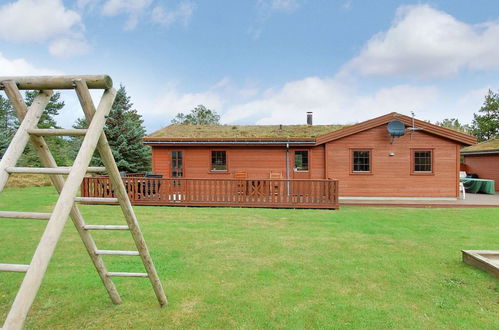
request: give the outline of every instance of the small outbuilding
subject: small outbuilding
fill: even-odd
[[[499,138],[466,147],[461,150],[461,154],[463,158],[462,170],[467,172],[475,174],[480,178],[494,180],[495,182],[495,190],[499,192]]]
[[[311,125],[311,117],[307,125],[243,126],[235,125],[170,125],[145,137],[144,142],[152,147],[152,170],[168,178],[203,178],[292,179],[339,179],[339,195],[344,198],[458,198],[459,192],[460,148],[477,143],[475,137],[397,113],[390,113],[377,118],[351,125]]]

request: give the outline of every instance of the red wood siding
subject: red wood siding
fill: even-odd
[[[290,179],[339,179],[339,196],[378,197],[459,197],[459,143],[421,131],[415,131],[395,140],[392,145],[386,130],[386,124],[318,146],[307,148],[290,148],[289,153]],[[170,178],[171,150],[183,150],[185,178],[208,178],[217,179],[234,178],[236,172],[246,172],[248,178],[268,179],[271,172],[280,172],[284,180],[286,176],[286,147],[197,147],[167,147],[153,146],[153,171]],[[411,174],[411,149],[433,150],[433,174]],[[371,149],[372,169],[371,174],[359,174],[351,173],[351,149]],[[227,154],[227,172],[211,172],[211,150],[225,150]],[[295,150],[309,150],[309,172],[293,172]],[[393,152],[395,156],[388,156]]]
[[[370,197],[458,197],[459,146],[454,142],[428,134],[423,131],[414,131],[394,140],[390,145],[391,137],[387,135],[386,124],[372,129],[330,142],[327,147],[327,177],[339,180],[340,185],[339,190],[341,196]],[[433,171],[432,175],[416,174],[411,174],[411,149],[420,149],[433,149]],[[371,149],[371,160],[372,168],[370,174],[359,174],[351,172],[351,149]],[[392,152],[395,156],[389,156]]]
[[[465,155],[464,158],[465,170],[469,173],[476,173],[480,178],[485,179],[490,179],[495,180],[495,190],[499,192],[499,155]]]

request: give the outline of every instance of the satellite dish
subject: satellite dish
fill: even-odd
[[[405,125],[403,122],[396,120],[392,120],[394,121],[389,122],[387,126],[387,129],[389,133],[392,137],[399,137],[404,135],[405,133]]]

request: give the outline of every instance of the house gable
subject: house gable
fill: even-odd
[[[471,145],[476,143],[476,138],[470,135],[436,125],[394,112],[392,113],[359,123],[321,136],[316,139],[316,144],[323,144],[338,139],[374,128],[388,123],[394,120],[399,120],[409,127],[413,126],[418,129],[459,143],[463,145]]]

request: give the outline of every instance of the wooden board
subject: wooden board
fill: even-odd
[[[499,278],[499,250],[462,250],[462,256],[463,262],[471,265],[481,269]]]

